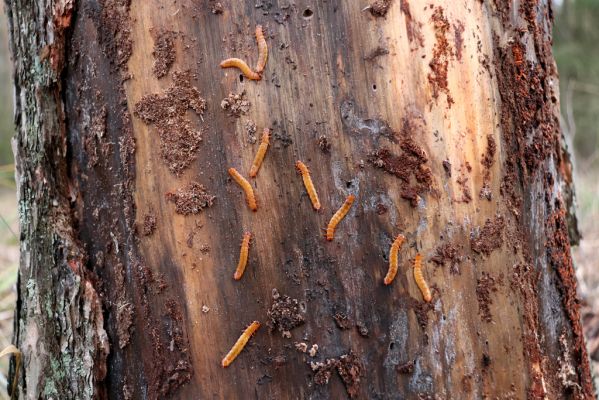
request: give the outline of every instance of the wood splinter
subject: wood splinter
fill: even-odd
[[[228,367],[235,359],[241,352],[246,345],[250,338],[257,330],[260,326],[260,323],[257,321],[253,321],[244,331],[233,346],[226,356],[222,359],[222,367]]]
[[[250,183],[234,168],[229,168],[228,172],[232,178],[236,181],[243,190],[245,192],[247,203],[249,207],[252,211],[257,211],[258,208],[256,198],[254,194],[253,189]]]
[[[270,132],[268,128],[264,128],[262,139],[250,170],[249,175],[251,178],[255,178],[260,168],[265,156],[267,150],[269,145]]]
[[[235,272],[233,276],[235,280],[240,280],[244,273],[247,264],[249,251],[249,247],[251,238],[251,232],[245,232],[242,241],[238,265]]]
[[[405,240],[405,236],[401,234],[398,234],[390,249],[389,258],[389,268],[387,273],[384,279],[384,285],[390,285],[393,281],[397,273],[398,269],[398,256],[399,250]]]
[[[425,302],[430,302],[432,299],[432,297],[430,289],[424,278],[422,271],[422,257],[419,253],[415,255],[414,266],[414,279],[422,294],[423,298]]]
[[[349,211],[356,197],[351,193],[347,198],[344,203],[337,211],[332,217],[327,227],[326,232],[326,239],[331,242],[334,238],[335,230],[340,221],[344,218]]]
[[[320,210],[321,206],[316,190],[312,181],[308,167],[301,161],[298,160],[296,163],[296,167],[302,176],[303,182],[310,199],[315,210]]]

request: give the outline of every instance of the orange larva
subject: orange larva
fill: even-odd
[[[334,238],[334,235],[336,227],[340,221],[344,218],[349,211],[356,197],[351,193],[347,198],[344,203],[337,211],[332,217],[327,227],[326,232],[326,239],[331,242]]]
[[[399,234],[393,243],[390,249],[389,258],[389,268],[387,273],[384,279],[384,284],[387,285],[391,284],[395,277],[397,273],[398,269],[398,256],[399,250],[405,239],[404,235]]]
[[[240,280],[245,270],[247,264],[248,258],[250,241],[251,237],[251,232],[246,232],[243,237],[241,246],[240,251],[239,262],[233,277],[236,280]]]
[[[235,168],[229,168],[228,172],[231,176],[241,187],[244,190],[249,208],[253,211],[257,211],[257,202],[251,184],[242,176],[239,173]]]
[[[429,302],[433,299],[429,287],[424,279],[422,271],[422,257],[420,254],[416,254],[414,264],[414,279],[422,294],[424,301]]]
[[[242,60],[238,58],[230,58],[221,62],[220,65],[221,68],[232,68],[230,67],[238,68],[243,74],[247,78],[251,80],[261,80],[261,75],[255,72]]]
[[[261,25],[257,25],[256,28],[255,34],[259,52],[259,56],[258,61],[256,65],[255,71],[259,74],[264,70],[267,60],[268,54],[268,50],[266,42]]]
[[[311,178],[310,173],[307,167],[303,162],[298,160],[296,163],[296,167],[302,176],[303,182],[310,199],[315,210],[320,210],[321,206],[317,193]]]
[[[249,175],[251,178],[255,178],[260,168],[265,156],[267,150],[269,145],[270,132],[268,128],[265,128],[263,132],[262,139],[250,170]]]
[[[253,321],[244,331],[241,335],[228,353],[223,359],[221,363],[223,367],[228,367],[235,359],[240,353],[243,349],[251,337],[256,331],[260,327],[260,323],[257,321]]]

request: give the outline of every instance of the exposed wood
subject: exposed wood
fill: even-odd
[[[18,178],[23,231],[17,345],[23,351],[24,371],[20,390],[27,399],[48,395],[82,398],[345,398],[482,398],[590,398],[590,372],[582,335],[569,245],[567,213],[571,176],[558,125],[557,76],[551,53],[551,9],[545,1],[378,2],[371,12],[360,2],[259,2],[84,0],[78,2],[45,0],[38,9],[14,0],[8,7],[16,65]],[[255,134],[270,127],[271,143],[257,178],[250,180],[258,201],[258,212],[248,209],[244,193],[226,171],[232,166],[246,177],[259,145]],[[242,78],[237,69],[220,69],[221,60],[237,56],[253,66],[258,59],[255,28],[262,24],[270,51],[260,82]],[[220,361],[253,320],[264,324],[228,369]],[[399,272],[391,285],[384,285],[390,245],[400,232],[407,237],[400,251]],[[336,230],[334,241],[326,242],[322,230],[350,193],[357,199]],[[323,210],[315,212],[294,163],[299,159],[307,164]],[[239,257],[239,240],[245,231],[252,231],[248,265],[242,280],[231,278]],[[417,253],[423,254],[423,275],[432,290],[432,303],[424,303],[411,267]]]

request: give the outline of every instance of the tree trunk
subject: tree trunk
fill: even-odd
[[[259,2],[86,0],[7,1],[15,75],[17,178],[21,217],[21,258],[15,341],[25,356],[18,387],[23,398],[347,398],[590,398],[592,394],[588,359],[582,334],[568,231],[573,231],[571,165],[560,134],[557,73],[551,51],[551,5],[546,1],[393,2],[377,1],[369,9],[364,2]],[[231,166],[247,177],[263,127],[272,129],[271,144],[257,178],[250,180],[258,200],[258,211],[252,213],[239,186],[226,173]],[[253,30],[258,23],[266,29],[269,58],[261,81],[250,81],[234,69],[219,69],[220,60],[238,56],[253,66],[258,55]],[[243,329],[255,319],[263,324],[229,368],[220,363]],[[391,285],[383,285],[391,243],[400,232],[408,238],[400,250],[400,271]],[[307,163],[323,208],[315,213],[294,165],[297,159]],[[320,232],[350,193],[357,199],[329,243]],[[423,254],[423,273],[434,294],[431,303],[424,302],[410,267],[417,253]],[[239,282],[232,279],[244,230],[252,233],[247,270]]]

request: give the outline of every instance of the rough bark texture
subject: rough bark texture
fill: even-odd
[[[557,74],[551,52],[551,9],[547,1],[376,2],[368,13],[360,2],[258,2],[87,0],[43,0],[34,5],[18,0],[7,2],[15,67],[18,178],[21,214],[22,247],[16,341],[25,355],[20,391],[27,398],[54,396],[60,398],[346,398],[590,398],[592,391],[569,246],[571,169],[558,126]],[[259,212],[253,214],[226,169],[233,166],[246,176],[257,148],[256,138],[264,127],[272,128],[271,148],[253,186],[259,201]],[[258,59],[253,33],[256,23],[265,27],[270,56],[262,81],[256,83],[217,66],[224,57],[241,57],[251,65]],[[223,369],[219,363],[244,328],[254,319],[265,323],[231,367]],[[389,246],[400,231],[406,235],[399,274],[391,286],[383,286]],[[350,192],[358,199],[338,228],[334,242],[324,242],[320,230]],[[314,213],[294,165],[299,158],[309,166],[324,209]],[[424,255],[424,275],[433,289],[433,302],[424,304],[409,267],[417,251]],[[242,234],[248,229],[253,237],[247,269],[241,281],[232,280]]]

